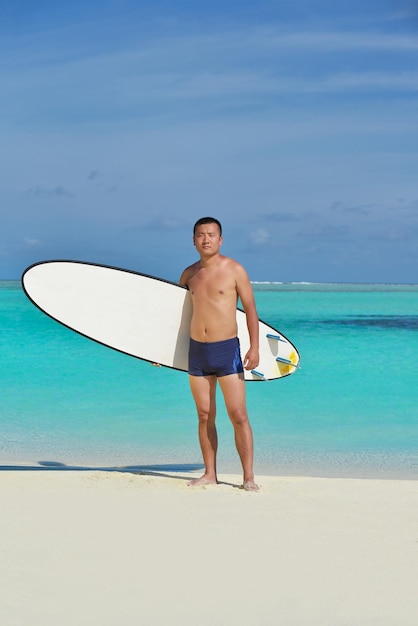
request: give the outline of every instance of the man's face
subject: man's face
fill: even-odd
[[[214,223],[210,223],[197,226],[193,237],[193,241],[199,254],[204,255],[209,255],[217,253],[222,243],[222,237],[220,234],[218,225]]]

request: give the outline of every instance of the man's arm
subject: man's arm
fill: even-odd
[[[244,358],[244,367],[248,370],[254,369],[259,363],[259,322],[252,287],[248,276],[245,270],[242,266],[238,266],[236,283],[237,287],[237,293],[243,306],[245,312],[250,341],[250,347]]]
[[[180,285],[188,287],[188,283],[193,272],[193,266],[188,266],[182,273],[179,282]]]

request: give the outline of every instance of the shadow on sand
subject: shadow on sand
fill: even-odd
[[[144,465],[114,466],[87,466],[69,465],[56,461],[40,461],[35,465],[0,465],[0,471],[90,471],[109,472],[128,473],[189,481],[191,476],[172,475],[193,471],[204,470],[204,464],[166,464]],[[235,484],[222,481],[218,484],[227,485],[236,488],[240,488],[240,486]]]

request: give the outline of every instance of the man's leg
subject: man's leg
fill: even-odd
[[[218,442],[215,422],[216,414],[216,376],[189,376],[190,386],[197,410],[199,423],[198,427],[199,439],[200,445],[205,466],[205,473],[201,478],[191,481],[189,485],[210,484],[217,484],[216,461],[217,448]]]
[[[243,478],[244,488],[248,490],[258,490],[258,486],[254,483],[253,464],[253,439],[252,430],[249,421],[246,406],[245,382],[243,374],[232,374],[223,377],[219,377],[218,380],[222,390],[227,411],[233,425],[235,434],[235,441],[237,449],[243,468]]]

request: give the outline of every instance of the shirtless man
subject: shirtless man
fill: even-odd
[[[243,488],[255,492],[259,487],[254,483],[253,464],[253,438],[246,407],[244,369],[251,370],[258,366],[259,358],[258,318],[252,289],[247,273],[241,265],[233,260],[220,254],[222,242],[222,226],[216,218],[206,217],[197,221],[194,227],[193,242],[200,257],[199,261],[184,270],[180,279],[180,284],[187,286],[191,293],[193,308],[190,330],[189,373],[190,386],[196,405],[199,423],[198,430],[205,470],[201,478],[191,481],[190,485],[217,484],[216,456],[217,452],[216,407],[216,386],[219,381],[228,414],[234,428],[236,445],[243,469]],[[250,340],[250,347],[242,363],[237,335],[236,309],[238,296],[245,311]]]

